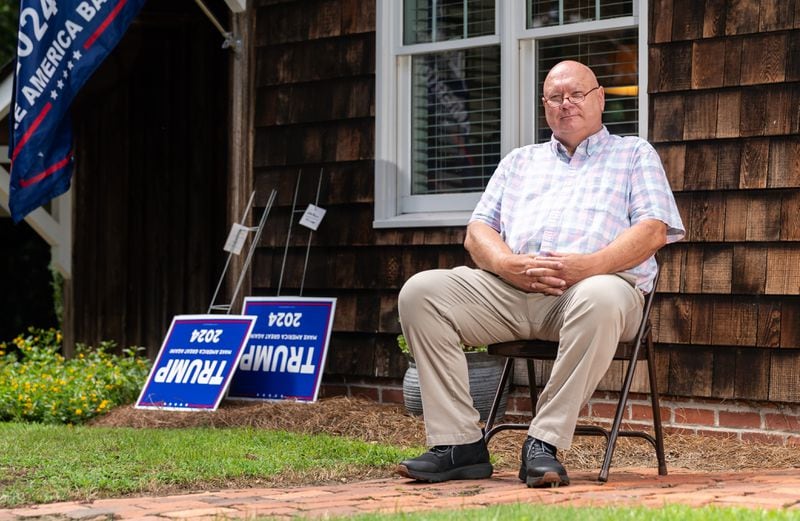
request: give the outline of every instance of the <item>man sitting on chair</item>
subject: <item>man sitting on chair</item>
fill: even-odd
[[[415,274],[402,288],[398,301],[402,329],[417,365],[429,452],[401,463],[397,473],[413,479],[435,482],[456,479],[482,479],[492,475],[489,455],[470,394],[466,359],[459,344],[478,345],[533,338],[559,342],[559,353],[539,400],[522,452],[519,478],[531,487],[569,484],[568,474],[556,457],[557,448],[569,448],[580,411],[609,367],[619,341],[633,340],[642,317],[644,293],[651,291],[656,267],[654,255],[663,245],[682,239],[685,231],[659,157],[653,147],[642,138],[611,135],[602,123],[605,95],[592,70],[576,61],[563,61],[551,68],[543,84],[543,105],[552,136],[550,142],[516,148],[500,162],[469,221],[464,245],[479,269],[462,266],[449,270],[432,270]]]

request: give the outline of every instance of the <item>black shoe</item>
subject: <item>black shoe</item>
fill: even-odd
[[[543,441],[528,436],[522,448],[521,465],[518,478],[526,483],[528,487],[556,487],[560,485],[569,485],[570,481],[566,471],[562,464],[556,458],[557,448]]]
[[[490,477],[494,470],[490,463],[488,449],[483,438],[471,444],[434,447],[427,452],[418,457],[401,462],[396,471],[402,476],[413,479],[430,482],[439,482],[451,480],[476,479],[482,479]]]

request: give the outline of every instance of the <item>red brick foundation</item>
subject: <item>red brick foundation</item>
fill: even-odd
[[[800,446],[800,405],[765,402],[751,402],[662,396],[660,401],[662,421],[666,432],[694,434],[735,439],[781,446]],[[322,384],[321,397],[341,396],[362,397],[381,403],[403,404],[402,383],[392,379],[374,380],[344,380]],[[617,405],[617,394],[608,392],[598,392],[581,412],[582,420],[610,424]],[[624,424],[639,428],[652,426],[652,411],[648,395],[632,393],[629,397],[624,416]],[[527,387],[517,386],[509,396],[507,414],[530,416],[530,403]]]
[[[782,446],[791,445],[800,447],[800,406],[787,404],[704,399],[697,398],[691,399],[668,396],[662,396],[660,400],[662,423],[666,432],[678,432],[736,439],[742,441],[750,441]],[[582,420],[610,423],[617,406],[618,394],[598,391],[582,411]],[[630,394],[623,418],[624,424],[646,428],[652,425],[652,410],[649,395]],[[512,398],[515,408],[508,410],[510,414],[531,415],[526,387],[515,391]]]
[[[379,403],[396,404],[403,404],[403,398],[402,383],[392,379],[377,379],[371,380],[342,378],[340,382],[323,382],[320,392],[320,398],[339,396],[356,397],[369,399]]]

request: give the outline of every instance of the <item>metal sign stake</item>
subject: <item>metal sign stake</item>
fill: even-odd
[[[256,232],[251,243],[239,277],[229,304],[215,304],[220,289],[230,264],[231,259],[234,252],[230,251],[225,266],[219,280],[207,312],[209,314],[213,311],[224,311],[228,314],[230,314],[231,307],[236,298],[241,287],[242,283],[251,263],[253,255],[259,243],[263,229],[269,214],[274,204],[277,193],[274,189],[271,192],[260,220],[258,226],[243,228],[247,233]],[[241,222],[244,222],[251,209],[253,203],[255,192],[252,192],[248,203],[243,214]]]
[[[277,291],[277,295],[280,296],[281,292],[283,277],[285,272],[285,268],[292,231],[293,221],[295,212],[299,189],[302,172],[302,169],[300,169],[297,176],[296,185],[293,197],[292,207],[289,220],[287,235],[281,267]]]
[[[314,231],[310,228],[307,244],[302,275],[300,289],[298,295],[303,296],[304,282],[306,274],[310,250],[311,243]],[[319,175],[317,191],[315,201],[315,206],[319,206],[319,202],[322,180],[323,169],[321,167]]]

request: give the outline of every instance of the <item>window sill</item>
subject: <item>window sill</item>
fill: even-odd
[[[463,211],[458,212],[435,212],[404,214],[393,217],[381,219],[377,219],[373,221],[373,227],[377,229],[400,228],[431,227],[456,226],[466,226],[472,212]]]

